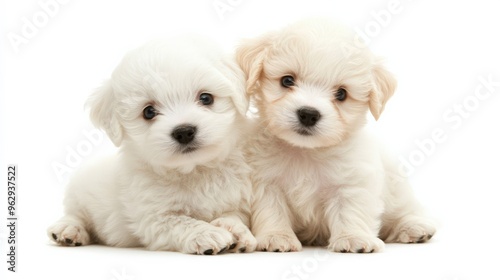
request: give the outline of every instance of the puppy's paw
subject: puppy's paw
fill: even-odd
[[[60,245],[67,246],[77,246],[88,245],[90,242],[90,237],[88,233],[83,226],[79,225],[69,224],[62,222],[58,222],[52,226],[46,231],[50,239],[54,241]]]
[[[385,245],[383,241],[378,238],[374,236],[366,235],[348,235],[348,236],[337,238],[330,242],[328,249],[334,252],[338,252],[345,253],[349,252],[354,253],[370,253],[382,251]]]
[[[262,236],[257,237],[257,243],[258,241],[257,250],[261,251],[278,252],[296,252],[302,250],[302,244],[298,239],[295,234],[280,233],[278,234],[269,234]]]
[[[228,248],[230,252],[244,253],[245,252],[254,252],[257,246],[257,241],[249,229],[240,221],[236,219],[232,218],[227,218],[223,217],[215,220],[211,222],[212,225],[223,228],[232,233],[236,241]]]
[[[431,239],[434,234],[435,234],[436,230],[435,226],[431,222],[421,218],[420,219],[410,220],[405,221],[404,223],[397,227],[397,231],[395,236],[393,242],[406,243],[423,243]]]
[[[187,253],[201,254],[206,255],[213,255],[222,253],[229,249],[236,241],[232,233],[231,233],[225,229],[208,224],[190,237],[190,239],[186,241],[187,243],[183,251]]]

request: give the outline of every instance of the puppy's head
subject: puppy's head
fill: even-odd
[[[178,38],[172,41],[157,41],[149,43],[127,54],[112,74],[112,78],[93,94],[88,102],[91,119],[96,126],[104,129],[114,144],[121,147],[123,151],[136,157],[156,168],[176,168],[188,170],[218,158],[224,158],[238,141],[242,123],[248,107],[248,103],[244,90],[244,75],[231,58],[223,54],[218,47],[205,40],[193,38]]]
[[[246,91],[255,98],[263,126],[276,136],[296,146],[309,148],[326,147],[336,145],[348,137],[350,133],[359,129],[363,126],[368,108],[377,120],[384,109],[386,101],[393,95],[396,85],[395,80],[390,73],[383,68],[380,62],[359,40],[355,35],[342,27],[324,20],[308,20],[291,25],[280,31],[268,33],[258,38],[245,41],[237,50],[237,60],[246,75]]]

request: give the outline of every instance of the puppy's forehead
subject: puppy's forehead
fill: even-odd
[[[204,48],[182,41],[177,43],[161,42],[150,43],[127,54],[120,64],[113,73],[112,78],[114,88],[123,93],[128,97],[138,100],[142,98],[162,102],[180,100],[192,101],[194,95],[198,94],[202,90],[218,89],[225,86],[223,76],[220,70],[222,54],[218,48]]]
[[[278,73],[285,71],[307,80],[316,80],[320,82],[326,79],[334,82],[339,83],[351,77],[367,75],[373,60],[372,56],[368,49],[361,43],[355,34],[341,27],[329,25],[321,25],[315,24],[311,26],[302,24],[290,26],[278,35],[276,40],[273,43],[270,50],[269,63],[265,66],[265,70],[271,74],[281,75],[286,73]]]

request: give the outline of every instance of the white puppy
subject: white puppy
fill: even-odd
[[[249,147],[249,162],[254,171],[252,178],[255,196],[252,208],[252,230],[258,242],[257,250],[278,251],[296,251],[301,249],[301,244],[326,246],[334,252],[372,252],[382,250],[385,242],[425,242],[436,232],[430,221],[422,216],[420,207],[413,197],[411,188],[405,179],[398,175],[398,167],[363,129],[368,108],[377,120],[396,87],[396,80],[383,67],[378,59],[358,41],[354,34],[335,24],[321,20],[308,20],[289,26],[278,32],[271,32],[255,39],[245,41],[237,51],[237,60],[247,76],[247,91],[254,97],[259,113],[261,129]]]
[[[143,246],[151,250],[165,250],[199,254],[216,254],[224,251],[249,252],[255,250],[256,241],[248,228],[251,190],[248,168],[240,148],[247,121],[245,117],[248,103],[244,89],[244,75],[232,57],[223,54],[219,48],[206,40],[184,37],[168,41],[154,41],[127,54],[113,73],[112,78],[101,87],[89,100],[91,119],[96,126],[104,129],[114,144],[120,148],[119,154],[80,169],[69,184],[65,199],[65,216],[48,229],[48,236],[61,245],[77,246],[95,243],[121,247]]]

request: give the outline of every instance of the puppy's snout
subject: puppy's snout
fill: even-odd
[[[297,115],[299,120],[301,124],[307,127],[314,126],[321,117],[321,116],[320,112],[313,108],[309,107],[302,107],[297,110]]]
[[[195,136],[196,136],[197,128],[196,126],[188,125],[181,125],[176,127],[173,131],[171,135],[178,143],[183,144],[187,144],[194,140]]]

